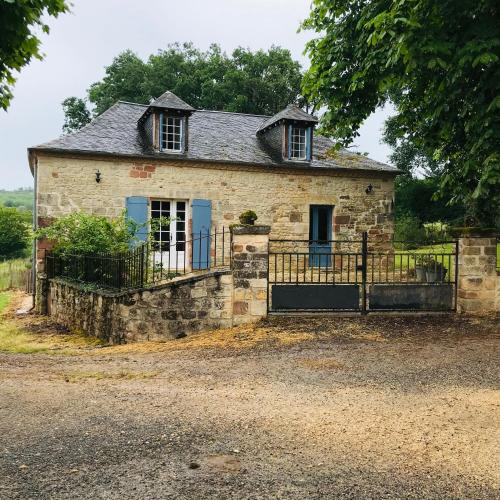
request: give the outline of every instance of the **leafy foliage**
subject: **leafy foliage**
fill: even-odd
[[[466,204],[472,216],[488,225],[500,214],[500,154],[498,148],[500,129],[500,4],[495,0],[356,0],[314,0],[311,12],[304,26],[317,32],[319,36],[308,44],[307,51],[311,60],[311,67],[305,76],[303,88],[306,97],[317,105],[329,108],[323,118],[323,127],[343,144],[347,144],[355,137],[362,122],[380,105],[392,98],[397,111],[391,125],[400,140],[413,149],[403,152],[425,161],[432,159],[442,171],[440,189],[451,193],[451,201]]]
[[[258,217],[255,211],[251,210],[247,210],[247,211],[242,212],[239,217],[239,220],[241,224],[246,225],[253,225],[258,218]]]
[[[62,103],[63,110],[65,115],[65,121],[63,127],[63,132],[68,133],[81,128],[91,121],[91,113],[87,108],[85,100],[75,97],[67,97]]]
[[[59,14],[69,11],[69,4],[64,0],[0,0],[0,31],[1,35],[0,48],[0,108],[7,109],[13,96],[12,89],[15,82],[14,72],[19,71],[30,62],[32,58],[41,59],[40,45],[41,41],[35,33],[41,29],[45,33],[49,33],[49,28],[43,18],[47,14],[56,18]]]
[[[465,207],[458,203],[449,206],[442,198],[434,199],[434,195],[439,188],[440,178],[435,176],[421,179],[402,175],[396,179],[395,192],[395,212],[396,218],[405,215],[415,217],[424,222],[457,222],[463,220],[465,213]]]
[[[28,247],[30,231],[29,224],[29,212],[27,216],[21,212],[14,208],[0,207],[0,257],[5,258],[16,258],[24,255]]]
[[[54,249],[56,253],[79,254],[110,253],[126,252],[129,248],[130,242],[134,240],[139,227],[137,223],[127,217],[125,212],[120,216],[112,219],[102,216],[94,215],[83,212],[74,212],[55,220],[50,226],[38,230],[35,234],[37,238],[46,238],[54,243]]]
[[[200,51],[190,43],[171,45],[148,58],[145,62],[130,50],[120,53],[107,68],[105,77],[99,82],[92,84],[88,90],[88,100],[94,107],[94,115],[101,114],[118,100],[147,104],[166,90],[170,90],[196,108],[260,114],[274,114],[291,103],[299,102],[302,75],[299,63],[293,60],[288,50],[273,46],[267,51],[260,50],[255,52],[238,47],[229,57],[215,43],[206,51]],[[86,122],[72,119],[81,115],[83,100],[75,98],[68,98],[64,109],[66,117],[65,130],[76,130]]]

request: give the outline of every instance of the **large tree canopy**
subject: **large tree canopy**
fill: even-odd
[[[118,100],[145,103],[169,90],[196,108],[250,113],[273,114],[299,99],[302,75],[299,63],[293,60],[288,50],[274,46],[267,51],[252,52],[239,47],[229,56],[216,45],[212,45],[208,51],[200,51],[191,44],[175,44],[150,56],[146,62],[130,51],[120,53],[106,69],[106,75],[102,80],[91,85],[88,91],[88,99],[93,107],[94,114],[102,113]],[[63,103],[66,117],[65,131],[77,130],[90,119],[82,110],[82,99],[70,98]]]
[[[348,144],[357,134],[357,130],[368,115],[392,96],[397,112],[390,125],[392,133],[413,150],[405,153],[415,155],[426,162],[430,159],[441,169],[441,190],[451,193],[451,201],[466,203],[475,217],[486,224],[491,224],[500,212],[500,147],[500,5],[497,0],[350,0],[314,0],[310,16],[303,25],[318,32],[319,36],[308,44],[307,51],[312,65],[305,76],[303,88],[306,98],[328,109],[323,118],[323,127],[341,143]]]
[[[15,82],[14,71],[20,71],[33,57],[41,59],[40,46],[41,41],[35,33],[40,27],[43,32],[49,33],[49,26],[42,20],[42,16],[46,14],[55,17],[68,10],[68,3],[64,0],[0,0],[0,108],[7,109],[13,96],[12,89]]]

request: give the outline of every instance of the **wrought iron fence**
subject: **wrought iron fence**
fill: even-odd
[[[226,267],[230,266],[231,238],[229,231],[222,227],[222,230],[206,233],[193,234],[190,240],[172,243],[162,242],[149,242],[141,244],[126,252],[113,254],[107,253],[87,254],[47,253],[45,259],[45,268],[48,278],[60,277],[73,281],[95,285],[98,288],[119,290],[126,289],[138,289],[163,282],[188,273]]]

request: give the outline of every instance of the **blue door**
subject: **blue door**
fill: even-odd
[[[309,258],[309,266],[324,267],[331,265],[332,239],[332,219],[333,207],[328,205],[311,205],[310,208]]]
[[[192,220],[193,224],[192,247],[192,266],[193,270],[201,270],[210,268],[211,237],[210,235],[211,227],[211,200],[194,199],[192,203]]]

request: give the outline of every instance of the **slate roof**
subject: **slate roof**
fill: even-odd
[[[284,109],[268,119],[264,121],[260,127],[259,126],[258,132],[261,132],[278,122],[284,119],[288,119],[298,121],[306,122],[310,123],[314,123],[319,122],[317,118],[307,113],[295,105],[291,104]]]
[[[118,102],[77,132],[62,136],[55,140],[29,148],[31,162],[33,153],[41,152],[90,154],[198,161],[203,161],[296,168],[362,170],[381,171],[399,173],[396,169],[390,166],[344,150],[332,153],[331,148],[333,143],[327,138],[318,135],[314,136],[313,157],[312,162],[298,162],[285,160],[270,149],[256,133],[265,122],[269,120],[270,116],[201,110],[195,110],[189,119],[189,140],[188,151],[182,154],[175,154],[155,151],[137,122],[149,106],[123,102]]]
[[[170,91],[167,91],[159,97],[150,104],[150,106],[160,108],[172,109],[176,109],[186,111],[194,111],[195,109]]]

